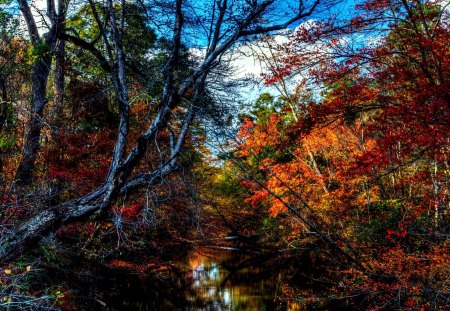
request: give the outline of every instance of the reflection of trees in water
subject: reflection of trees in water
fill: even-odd
[[[68,280],[67,285],[71,293],[71,298],[75,303],[76,310],[105,310],[99,302],[106,303],[106,311],[188,310],[295,310],[299,308],[308,309],[302,302],[287,301],[283,304],[275,303],[273,299],[280,296],[282,285],[287,282],[305,291],[320,292],[324,284],[317,283],[318,276],[310,274],[312,270],[311,263],[306,255],[291,256],[285,257],[273,254],[242,254],[230,251],[216,250],[212,252],[199,252],[188,254],[180,252],[176,254],[178,258],[166,262],[152,263],[153,269],[141,270],[131,270],[126,268],[101,266],[79,274],[74,271],[67,271],[61,276],[62,271],[47,274],[63,280]],[[326,305],[326,309],[342,310],[342,301]],[[130,262],[128,266],[139,266],[139,264]],[[316,262],[316,272],[321,266]],[[311,282],[311,277],[315,277],[315,282]],[[345,309],[349,309],[349,305],[344,305]],[[145,259],[140,264],[145,265]],[[171,260],[168,256],[164,260]]]
[[[107,306],[106,311],[183,310],[276,310],[276,305],[273,301],[275,296],[276,284],[273,274],[273,269],[267,266],[260,255],[251,257],[230,252],[217,251],[212,257],[197,253],[191,254],[178,261],[167,264],[163,273],[132,273],[128,270],[101,268],[88,280],[81,278],[77,280],[72,278],[73,283],[70,288],[78,288],[73,292],[77,302],[77,310],[104,310],[97,301],[103,301]]]
[[[200,309],[215,310],[259,310],[272,309],[275,307],[273,300],[275,293],[275,284],[270,278],[270,273],[261,268],[261,257],[253,258],[246,255],[242,255],[223,253],[221,258],[212,258],[198,254],[188,262],[191,270],[188,273],[188,277],[192,282],[189,290],[186,294],[187,300]],[[220,263],[216,262],[220,259]]]

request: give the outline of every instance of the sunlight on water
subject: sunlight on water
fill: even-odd
[[[197,310],[272,310],[275,306],[273,301],[275,292],[272,283],[266,281],[264,277],[260,276],[260,269],[255,267],[249,268],[239,262],[243,261],[244,257],[231,254],[224,258],[222,264],[215,258],[205,256],[199,253],[195,253],[188,259],[188,268],[187,277],[192,279],[191,287],[186,293],[187,300],[195,304]],[[225,268],[223,264],[225,262],[230,266]]]

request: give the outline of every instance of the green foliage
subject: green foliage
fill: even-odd
[[[245,190],[240,183],[240,179],[232,168],[222,169],[221,173],[216,174],[216,178],[214,184],[214,188],[223,195],[230,197],[237,197],[242,198]]]
[[[381,201],[370,205],[370,213],[372,217],[362,224],[356,224],[355,232],[357,233],[356,237],[359,242],[368,242],[385,243],[388,230],[398,230],[398,224],[402,217],[403,205],[395,201]]]
[[[269,93],[266,92],[261,94],[258,98],[253,105],[253,109],[251,110],[251,114],[258,124],[264,124],[268,123],[271,115],[279,111],[282,106],[282,102],[275,100],[275,97]]]
[[[143,13],[138,6],[132,3],[127,3],[125,8],[126,14],[126,23],[123,35],[123,44],[125,53],[127,58],[130,63],[138,63],[145,68],[148,57],[148,53],[155,45],[157,37],[155,33],[148,25],[147,18]],[[75,14],[68,19],[66,25],[75,31],[78,37],[86,41],[94,44],[94,46],[106,56],[107,53],[104,47],[103,38],[97,23],[95,19],[90,5],[86,4]],[[68,51],[69,61],[74,69],[88,78],[95,76],[101,75],[103,72],[98,63],[89,52],[68,46]],[[108,15],[108,9],[97,3],[95,8],[103,21]],[[117,18],[120,19],[122,10],[116,7]],[[108,39],[111,43],[111,38]]]
[[[10,13],[2,10],[2,8],[0,8],[0,34],[3,36],[13,37],[15,32],[15,30],[19,23],[19,20],[14,16]]]
[[[279,226],[277,218],[271,217],[265,217],[262,224],[261,230],[264,231],[272,230],[277,227]]]
[[[16,140],[16,136],[12,134],[2,134],[4,135],[0,136],[0,151],[1,153],[5,153],[9,151],[14,148],[15,148],[17,142]]]

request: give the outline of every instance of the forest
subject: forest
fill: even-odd
[[[450,310],[450,2],[443,0],[0,0],[0,310]]]

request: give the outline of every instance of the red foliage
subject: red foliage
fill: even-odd
[[[61,184],[63,184],[76,191],[83,194],[91,190],[93,186],[101,184],[105,177],[109,166],[110,155],[113,149],[114,135],[112,131],[106,131],[95,133],[71,133],[59,132],[58,136],[56,140],[57,144],[47,150],[45,157],[49,170],[48,169],[49,178]]]

